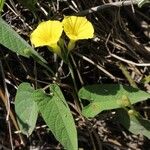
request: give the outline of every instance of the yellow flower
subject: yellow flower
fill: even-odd
[[[63,23],[64,30],[66,34],[71,40],[76,41],[82,39],[86,39],[93,38],[94,34],[94,30],[93,25],[85,18],[87,17],[85,17],[69,16],[67,17],[65,17],[62,23]]]
[[[86,18],[86,17],[69,16],[67,17],[65,17],[62,23],[63,23],[63,27],[66,34],[70,39],[68,46],[68,50],[72,50],[75,46],[75,42],[78,40],[85,39],[93,38],[94,34],[94,30],[93,26]]]
[[[62,23],[60,21],[56,21],[48,20],[50,21],[46,21],[39,24],[35,30],[31,33],[30,38],[32,44],[36,47],[44,46],[48,46],[52,48],[53,52],[56,52],[54,53],[60,54],[61,51],[60,48],[57,44],[57,43],[59,40],[63,30]]]

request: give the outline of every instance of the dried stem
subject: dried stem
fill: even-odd
[[[135,0],[131,0],[133,1],[129,0],[127,1],[114,2],[102,5],[94,7],[91,8],[80,12],[75,14],[75,15],[80,16],[85,16],[92,13],[100,11],[107,8],[116,7],[129,6],[129,5],[133,6],[133,4],[137,4],[137,1]]]

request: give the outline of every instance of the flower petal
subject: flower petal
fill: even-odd
[[[62,25],[63,24],[59,21],[55,21],[49,20],[50,21],[46,21],[39,24],[37,28],[33,31],[30,37],[31,42],[35,47],[44,46],[51,46],[52,44],[56,44],[58,42],[63,30]]]
[[[93,25],[85,18],[87,17],[68,16],[70,17],[65,17],[62,23],[63,23],[64,30],[67,36],[72,40],[77,41],[75,40],[86,39],[93,38],[94,34],[94,30]]]

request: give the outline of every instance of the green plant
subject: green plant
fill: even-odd
[[[82,99],[87,100],[91,103],[90,104],[84,107],[82,111],[82,114],[86,117],[95,117],[95,116],[103,111],[109,110],[116,109],[119,117],[118,116],[117,120],[120,121],[123,126],[135,134],[142,134],[150,138],[150,124],[149,120],[143,119],[141,115],[140,115],[135,111],[133,106],[131,105],[140,102],[149,98],[150,98],[150,94],[139,89],[128,86],[117,84],[97,84],[95,85],[89,85],[81,88],[79,92],[79,97]]]
[[[5,1],[6,0],[0,0],[0,14],[2,12]]]
[[[39,89],[35,90],[27,83],[22,83],[18,88],[15,100],[15,109],[19,126],[22,133],[30,137],[35,127],[39,112],[40,113],[48,126],[56,138],[66,149],[71,150],[78,150],[77,137],[77,133],[74,121],[71,112],[65,99],[58,85],[54,84],[49,85],[51,93],[47,94],[43,91],[45,90]],[[75,98],[77,95],[77,89],[73,71],[72,66],[70,62],[68,57],[69,53],[75,46],[75,42],[80,39],[85,39],[93,37],[94,30],[92,24],[84,17],[78,17],[72,16],[74,17],[67,17],[64,23],[57,21],[50,21],[42,22],[32,33],[30,37],[32,44],[37,47],[42,46],[48,46],[51,51],[55,53],[62,58],[65,63],[68,64],[72,77],[75,88]],[[2,36],[0,43],[14,52],[23,56],[28,57],[33,57],[33,59],[43,66],[48,70],[54,75],[54,72],[45,64],[47,63],[34,49],[13,30],[4,20],[0,18],[0,32]],[[68,47],[65,46],[60,38],[63,30],[63,26],[69,26],[73,26],[69,30],[65,27],[65,31],[67,35],[72,41],[68,43]],[[84,28],[88,28],[87,33],[83,32]],[[77,99],[77,103],[79,104]]]
[[[50,51],[56,54],[67,64],[71,74],[73,83],[74,85],[73,94],[76,100],[78,107],[82,109],[82,115],[87,118],[92,118],[94,117],[103,111],[112,110],[112,109],[116,111],[116,118],[124,127],[130,131],[135,134],[142,134],[150,138],[150,125],[149,121],[143,118],[134,108],[134,106],[132,105],[150,98],[150,94],[133,87],[117,84],[106,84],[88,85],[80,89],[79,92],[76,84],[74,72],[72,64],[70,60],[71,52],[75,48],[77,40],[93,38],[94,34],[94,30],[92,25],[85,17],[67,16],[62,22],[58,21],[51,20],[43,22],[32,32],[30,37],[31,41],[34,47],[47,46]],[[0,17],[0,35],[2,35],[0,39],[0,43],[12,51],[22,56],[27,57],[31,57],[37,62],[42,65],[45,69],[49,71],[55,79],[55,84],[50,84],[47,88],[51,92],[47,93],[43,88],[36,89],[28,83],[23,82],[19,85],[16,96],[15,101],[15,110],[19,126],[22,133],[29,137],[32,133],[36,126],[36,122],[39,114],[42,116],[45,122],[56,138],[66,149],[71,150],[78,150],[77,137],[77,132],[74,120],[68,105],[67,101],[62,92],[59,86],[60,77],[55,75],[57,74],[48,66],[48,64],[43,57],[42,57],[24,40]],[[27,6],[30,9],[34,9],[36,1],[34,0],[33,3],[23,3],[26,1],[22,1],[22,4]],[[61,35],[64,30],[68,38],[69,42],[65,41],[65,40]],[[90,104],[82,108],[83,103],[82,102],[83,99],[89,101]],[[149,84],[149,78],[145,78],[145,82]],[[132,86],[136,87],[136,84],[133,84],[129,77],[130,82]],[[1,1],[1,9],[3,6],[4,1]],[[123,66],[121,70],[125,70]],[[126,77],[130,76],[127,73]]]
[[[56,84],[52,84],[49,86],[51,93],[47,94],[41,89],[35,90],[31,87],[29,83],[22,83],[18,88],[15,103],[15,108],[19,125],[21,131],[28,136],[30,136],[34,129],[38,115],[38,113],[42,113],[41,114],[49,128],[55,136],[61,143],[66,149],[77,150],[77,134],[75,126],[74,121],[67,103],[58,85]]]

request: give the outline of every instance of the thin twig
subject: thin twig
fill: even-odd
[[[7,94],[6,95],[6,91],[8,93],[7,87],[6,84],[6,82],[4,82],[5,94],[4,93],[1,88],[0,91],[0,97],[3,102],[5,106],[7,111],[7,115],[6,120],[8,123],[9,131],[10,133],[11,134],[10,130],[9,117],[9,115],[12,121],[14,126],[15,126],[16,130],[19,130],[19,128],[17,124],[16,120],[11,110],[10,105],[10,103],[8,107],[9,99],[8,97],[10,96]],[[4,74],[2,64],[0,60],[0,66],[2,74],[2,78],[5,79],[5,75]],[[20,137],[21,144],[25,145],[22,137],[20,133],[19,135],[19,139]],[[10,139],[11,141],[13,139],[11,137],[13,136],[11,135],[10,134]],[[9,142],[11,142],[11,145],[13,149],[13,146],[12,141]]]
[[[37,2],[37,5],[45,16],[47,17],[48,16],[48,12],[41,6],[39,2]]]
[[[137,66],[146,67],[150,66],[150,63],[136,63],[132,61],[122,58],[114,54],[110,53],[110,57],[111,56],[123,62],[133,65]]]
[[[87,16],[85,15],[100,11],[104,9],[109,8],[114,6],[115,7],[127,6],[137,4],[137,1],[135,0],[129,1],[131,0],[128,1],[114,2],[102,5],[94,7],[91,8],[80,12],[75,14],[75,15],[82,16]]]
[[[73,68],[71,63],[69,59],[68,61],[68,65],[72,79],[74,86],[73,94],[75,99],[75,103],[77,107],[77,108],[81,115],[81,113],[82,103],[80,98],[78,96],[78,90],[76,82]]]
[[[17,17],[21,20],[23,24],[29,28],[30,30],[34,30],[33,29],[29,24],[25,22],[23,18],[21,16],[17,9],[15,7],[14,5],[12,9],[6,2],[5,4],[8,8],[9,9],[13,12],[16,16]],[[15,9],[13,9],[14,7]]]
[[[11,125],[9,120],[10,119],[6,120],[8,125],[9,135],[11,147],[11,150],[14,150],[13,142],[12,135]]]
[[[81,75],[78,68],[72,55],[70,54],[73,64],[77,72],[81,85],[84,85],[84,83]]]
[[[35,130],[47,128],[49,126],[45,125],[43,125],[35,127]],[[19,134],[23,132],[20,130],[14,131],[15,134]]]
[[[10,148],[8,148],[5,146],[1,144],[0,145],[0,149],[3,150],[10,150]]]
[[[80,57],[86,61],[90,63],[96,67],[103,72],[112,79],[115,80],[116,80],[116,77],[114,76],[103,68],[99,65],[97,64],[93,61],[85,56],[84,56],[81,54],[74,52],[76,55]]]
[[[5,96],[6,102],[5,100],[6,112],[7,110],[6,120],[8,125],[9,133],[10,140],[11,148],[13,150],[14,148],[13,144],[12,135],[11,127],[9,119],[10,113],[10,109],[9,94],[7,88],[6,82],[3,80],[4,81],[3,84],[4,84]],[[0,60],[0,66],[1,70],[2,78],[5,79],[5,75],[3,69],[2,63]]]
[[[131,0],[131,8],[133,13],[135,14],[135,10],[133,4],[133,0]]]

